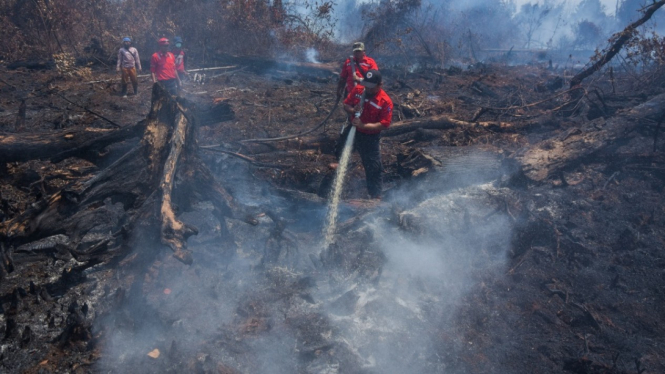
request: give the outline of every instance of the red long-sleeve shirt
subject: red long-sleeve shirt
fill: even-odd
[[[380,122],[385,128],[389,127],[392,121],[393,105],[392,101],[382,88],[374,97],[366,98],[360,118],[363,124]],[[344,101],[344,104],[354,107],[360,102],[365,87],[358,84],[350,93]],[[381,131],[369,131],[358,128],[357,131],[368,134],[376,134]]]

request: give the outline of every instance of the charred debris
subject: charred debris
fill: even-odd
[[[665,165],[662,134],[665,115],[665,73],[659,66],[639,71],[612,62],[633,24],[614,38],[613,46],[577,74],[544,61],[512,66],[497,61],[442,68],[393,64],[382,69],[395,109],[393,126],[384,133],[382,149],[387,189],[383,203],[365,201],[362,167],[354,155],[337,241],[328,249],[319,246],[326,206],[325,182],[343,117],[335,97],[337,63],[288,63],[259,58],[219,56],[220,69],[207,75],[205,82],[189,82],[177,99],[143,78],[137,97],[120,98],[116,81],[102,73],[101,79],[66,78],[44,65],[3,67],[0,94],[0,368],[5,372],[418,373],[656,373],[665,371],[664,311]]]

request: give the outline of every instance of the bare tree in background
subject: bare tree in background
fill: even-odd
[[[521,8],[519,15],[522,24],[525,30],[525,36],[526,40],[524,44],[524,48],[530,48],[535,34],[541,27],[553,8],[546,4],[541,5],[539,4],[524,4]]]

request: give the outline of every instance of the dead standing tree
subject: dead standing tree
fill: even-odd
[[[570,82],[570,88],[574,87],[580,84],[583,80],[602,68],[606,64],[617,54],[618,54],[626,42],[628,42],[634,34],[638,27],[648,21],[657,10],[665,4],[665,0],[661,0],[653,3],[644,9],[644,13],[642,17],[629,25],[622,31],[620,33],[614,34],[610,40],[614,40],[614,41],[608,51],[599,58],[593,65],[574,76]]]
[[[187,102],[180,99],[175,100],[158,85],[153,85],[152,108],[146,120],[136,126],[144,128],[143,137],[136,146],[109,166],[87,180],[81,180],[43,198],[22,214],[0,224],[0,240],[15,248],[39,241],[38,247],[55,244],[80,261],[98,258],[107,253],[116,253],[126,246],[130,234],[138,224],[158,230],[161,242],[172,249],[176,258],[188,265],[193,261],[186,244],[187,237],[197,233],[196,228],[183,223],[177,217],[174,201],[187,205],[194,199],[211,201],[214,207],[213,212],[225,229],[224,217],[240,218],[251,224],[257,223],[247,213],[216,180],[197,155],[198,147],[195,136],[196,120]],[[39,154],[33,149],[33,158],[50,158]],[[44,147],[45,152],[53,152],[52,147]],[[90,146],[89,141],[82,145],[85,149]]]

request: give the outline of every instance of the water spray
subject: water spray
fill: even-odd
[[[342,153],[333,185],[333,189],[331,195],[331,199],[326,219],[325,242],[324,244],[325,248],[329,248],[333,241],[336,230],[336,226],[339,202],[341,198],[345,176],[350,158],[352,152],[356,129],[356,127],[352,126],[349,131]],[[355,118],[360,118],[364,107],[365,97],[365,91],[363,91],[360,100],[360,110],[355,113]]]

